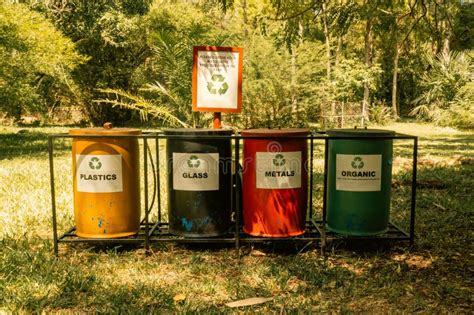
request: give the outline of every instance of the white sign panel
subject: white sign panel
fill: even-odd
[[[106,193],[115,192],[123,192],[122,155],[84,155],[76,154],[76,175],[77,191],[82,192]]]
[[[302,155],[300,151],[293,152],[256,152],[256,187],[260,189],[280,189],[301,188],[301,180],[302,162],[301,164]]]
[[[218,108],[228,108],[237,109],[238,105],[238,52],[214,51],[198,51],[197,76],[197,107]]]
[[[200,111],[223,112],[240,112],[242,100],[242,56],[243,52],[242,48],[234,47],[195,46],[193,53],[193,111]]]
[[[173,153],[173,190],[198,191],[210,191],[219,190],[219,153]]]
[[[379,191],[381,190],[381,179],[382,155],[354,155],[336,154],[336,190],[360,192]]]

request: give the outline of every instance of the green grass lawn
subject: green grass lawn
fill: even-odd
[[[210,312],[214,313],[247,311],[264,313],[329,312],[361,312],[380,313],[409,312],[438,313],[469,313],[473,311],[474,265],[473,237],[474,133],[419,124],[397,123],[383,128],[419,136],[419,184],[417,203],[416,247],[410,252],[406,243],[379,244],[331,244],[325,257],[321,255],[317,243],[301,251],[293,247],[269,246],[244,247],[240,259],[232,247],[206,247],[154,244],[149,255],[140,247],[90,247],[83,245],[60,245],[60,258],[53,256],[47,145],[48,133],[67,131],[63,128],[22,128],[0,127],[0,311],[55,312]],[[63,231],[73,223],[70,141],[57,141],[55,159],[59,229]],[[401,141],[395,144],[393,208],[392,217],[406,227],[409,201],[410,143]],[[274,298],[269,303],[232,310],[225,306],[226,302],[258,296]],[[321,179],[322,160],[316,155],[315,166],[316,178]],[[316,180],[314,192],[321,192],[322,183]],[[315,207],[321,204],[321,196],[316,196]]]

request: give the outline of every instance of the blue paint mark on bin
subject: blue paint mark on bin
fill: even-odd
[[[191,221],[189,221],[185,218],[181,218],[181,220],[182,224],[186,231],[188,231],[188,232],[192,230],[193,222]]]

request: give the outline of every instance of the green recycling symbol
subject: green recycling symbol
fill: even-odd
[[[281,154],[276,154],[273,159],[273,164],[276,166],[283,166],[286,162],[286,161],[283,155]]]
[[[224,76],[221,74],[212,74],[210,82],[207,82],[207,88],[210,94],[217,94],[222,95],[226,93],[227,92],[229,88],[228,84],[225,80]]]
[[[361,157],[355,157],[353,161],[352,160],[351,164],[354,169],[360,169],[364,167],[364,162],[363,162]]]
[[[94,170],[99,170],[102,166],[102,164],[99,159],[100,158],[95,157],[91,158],[91,159],[89,163],[89,167]]]
[[[199,167],[200,163],[200,162],[199,158],[195,155],[193,155],[188,159],[187,163],[190,168],[195,168]]]

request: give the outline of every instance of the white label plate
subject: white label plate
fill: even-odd
[[[302,155],[300,150],[293,152],[256,152],[256,187],[259,189],[282,189],[301,188],[301,171],[302,166],[301,159]]]
[[[197,63],[197,107],[216,108],[223,108],[236,109],[238,106],[238,82],[239,56],[239,52],[221,51],[199,51]]]
[[[82,192],[100,193],[119,192],[123,192],[122,155],[84,155],[76,154],[76,173],[77,191]]]
[[[336,190],[345,191],[365,192],[376,191],[381,191],[381,177],[382,155],[354,155],[336,154]]]
[[[173,190],[196,191],[212,191],[219,190],[219,153],[173,153]]]

